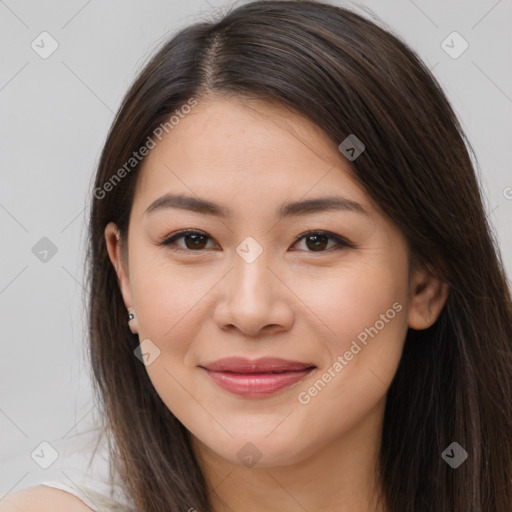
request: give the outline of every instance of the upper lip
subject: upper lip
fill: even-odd
[[[266,373],[275,372],[296,371],[316,367],[313,364],[272,357],[263,357],[255,360],[239,357],[223,358],[213,362],[201,365],[200,366],[211,371],[242,373]]]

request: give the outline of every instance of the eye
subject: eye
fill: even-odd
[[[185,230],[174,234],[160,243],[159,245],[171,246],[175,250],[192,252],[191,251],[199,252],[206,247],[208,239],[212,239],[206,233],[199,231]],[[337,250],[345,248],[352,248],[356,247],[343,238],[330,232],[319,230],[321,231],[310,231],[298,236],[295,240],[295,245],[304,239],[307,248],[312,249],[306,252],[324,252],[329,241],[335,242],[335,246],[328,248]],[[185,245],[184,247],[177,244],[177,241],[183,239]]]
[[[164,240],[160,245],[171,246],[177,246],[177,247],[176,250],[193,251],[199,251],[204,248],[206,239],[210,238],[207,234],[199,231],[185,230],[186,231],[181,231]],[[177,245],[176,241],[184,238],[185,248]]]
[[[334,241],[335,245],[334,249],[337,250],[345,248],[354,248],[354,246],[341,237],[332,233],[325,231],[310,231],[297,237],[296,242],[304,240],[307,248],[312,248],[312,250],[306,252],[325,252],[326,245],[328,245],[328,241]],[[333,247],[329,248],[333,250]]]

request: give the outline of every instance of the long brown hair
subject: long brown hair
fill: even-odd
[[[208,95],[255,97],[283,104],[317,124],[337,144],[353,133],[367,146],[363,154],[350,163],[354,177],[406,236],[415,264],[424,265],[449,285],[449,296],[437,322],[424,331],[408,330],[400,365],[388,391],[378,469],[387,511],[394,512],[510,512],[512,508],[512,302],[500,253],[485,212],[471,147],[439,84],[413,51],[388,29],[351,10],[317,1],[255,1],[230,10],[217,20],[190,25],[169,39],[145,66],[125,96],[106,140],[95,178],[89,230],[88,275],[90,353],[96,392],[104,419],[104,430],[112,435],[111,458],[130,497],[140,512],[162,512],[188,510],[211,511],[204,477],[189,444],[188,432],[157,395],[144,367],[134,354],[140,340],[130,332],[116,274],[108,256],[104,235],[105,225],[115,221],[125,243],[139,162],[126,163],[178,109]],[[468,459],[455,470],[440,455],[454,441],[467,451]]]

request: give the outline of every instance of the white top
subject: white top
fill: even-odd
[[[103,493],[97,491],[85,485],[80,485],[67,482],[57,481],[47,481],[40,484],[59,489],[70,493],[76,496],[95,512],[135,512],[134,510],[126,505],[116,501],[111,497]]]

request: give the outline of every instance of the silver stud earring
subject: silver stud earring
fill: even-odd
[[[135,316],[134,314],[129,312],[128,315],[128,321],[129,321],[133,320]]]

